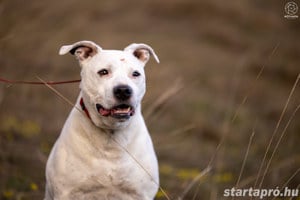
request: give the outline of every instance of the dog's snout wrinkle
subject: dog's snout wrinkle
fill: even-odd
[[[117,100],[125,101],[129,99],[130,99],[131,95],[132,97],[133,92],[132,88],[130,86],[126,85],[121,85],[114,87],[113,91],[114,95]]]

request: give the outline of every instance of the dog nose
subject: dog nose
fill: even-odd
[[[130,87],[126,85],[120,85],[115,87],[114,86],[113,92],[116,99],[123,101],[127,100],[131,97],[133,92],[131,87]]]

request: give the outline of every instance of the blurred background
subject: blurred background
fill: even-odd
[[[216,0],[205,1],[189,0],[147,0],[143,1],[91,0],[84,1],[72,0],[57,1],[17,0],[0,0],[0,77],[16,80],[38,81],[37,76],[48,81],[79,79],[80,68],[76,61],[71,55],[59,56],[58,51],[61,46],[81,40],[93,40],[105,49],[122,49],[132,42],[149,44],[153,47],[162,62],[158,65],[153,59],[146,65],[147,81],[147,92],[143,102],[143,112],[155,146],[159,161],[161,186],[167,193],[170,199],[230,199],[223,197],[224,189],[236,186],[242,188],[281,188],[287,186],[291,188],[299,188],[300,178],[300,115],[298,110],[300,102],[300,86],[296,86],[290,98],[289,97],[300,70],[300,18],[286,18],[284,7],[288,1],[254,0],[226,1]],[[45,86],[0,84],[0,199],[42,199],[45,185],[44,171],[48,155],[69,113],[72,108]],[[75,83],[54,87],[74,103],[79,92],[79,84]],[[158,192],[156,199],[167,199],[162,192]],[[273,153],[273,159],[266,166]],[[300,7],[300,1],[295,1]]]

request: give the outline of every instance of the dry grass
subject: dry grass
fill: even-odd
[[[140,2],[133,0],[125,2],[97,0],[79,1],[27,1],[25,6],[22,0],[2,0],[0,4],[0,77],[22,80],[36,80],[36,75],[45,80],[66,80],[79,78],[79,68],[75,60],[70,57],[61,57],[56,54],[61,45],[84,39],[94,40],[104,48],[122,49],[131,42],[142,42],[150,44],[156,51],[161,61],[159,65],[151,61],[146,68],[148,89],[144,101],[144,114],[155,145],[160,165],[161,186],[167,193],[170,199],[224,199],[223,194],[224,189],[233,187],[248,188],[255,185],[262,188],[290,187],[295,188],[299,187],[300,147],[299,86],[296,81],[300,71],[299,20],[289,20],[284,18],[284,2],[242,0],[223,3],[219,0],[206,1],[186,0],[165,1],[151,0]],[[45,160],[71,108],[65,104],[47,87],[3,84],[0,89],[0,199],[41,199],[44,191],[44,176]],[[74,103],[79,90],[77,83],[53,87]],[[164,194],[159,193],[156,199],[167,199]]]

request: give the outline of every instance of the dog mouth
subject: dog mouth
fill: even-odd
[[[96,108],[99,114],[103,116],[108,117],[110,116],[119,119],[128,119],[132,116],[134,115],[134,109],[131,105],[125,104],[121,104],[113,107],[109,109],[104,108],[101,104],[96,104]]]

